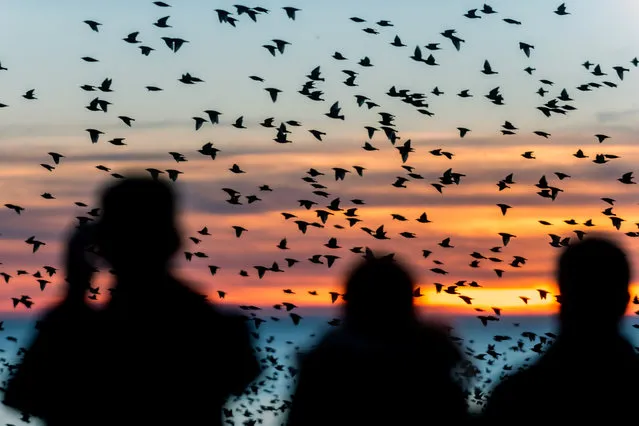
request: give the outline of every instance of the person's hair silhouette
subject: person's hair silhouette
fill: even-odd
[[[101,217],[96,226],[96,243],[102,256],[112,265],[118,275],[141,274],[163,272],[168,266],[168,262],[180,246],[180,238],[176,221],[176,199],[173,189],[165,182],[144,177],[132,177],[107,188],[103,193]]]
[[[557,278],[560,291],[559,334],[534,365],[505,379],[494,390],[488,400],[482,417],[489,424],[504,424],[519,420],[525,410],[526,423],[538,423],[551,418],[555,422],[586,423],[595,418],[611,422],[631,418],[631,403],[639,398],[639,393],[634,384],[639,378],[639,360],[634,349],[621,335],[619,328],[629,301],[630,264],[623,250],[612,241],[601,237],[590,237],[567,247],[558,259]]]
[[[376,334],[391,332],[400,332],[416,325],[417,321],[413,300],[413,292],[414,280],[410,272],[390,257],[374,258],[369,257],[354,268],[347,279],[345,295],[344,320],[350,329],[355,330],[359,333]]]
[[[375,424],[393,424],[410,425],[427,423],[427,419],[444,419],[456,424],[466,419],[467,409],[463,389],[452,377],[452,370],[462,360],[461,354],[445,333],[420,321],[414,308],[413,297],[414,280],[411,273],[399,263],[388,257],[378,258],[370,255],[355,267],[347,279],[346,287],[343,325],[323,338],[316,348],[307,353],[301,360],[297,386],[288,419],[288,426]]]
[[[29,355],[30,363],[22,366],[31,380],[21,380],[20,396],[29,401],[29,391],[54,377],[63,382],[67,377],[76,378],[72,385],[60,384],[63,394],[51,394],[51,401],[61,401],[60,408],[51,408],[52,402],[29,404],[14,403],[15,408],[32,410],[51,424],[85,424],[99,425],[128,424],[222,424],[222,406],[231,394],[239,394],[257,375],[260,369],[251,345],[249,332],[242,317],[224,314],[172,275],[170,261],[181,243],[176,223],[176,197],[167,182],[134,176],[120,181],[104,190],[102,201],[102,214],[95,227],[81,228],[77,233],[91,235],[87,244],[69,244],[68,271],[70,289],[63,322],[46,322],[36,341],[38,350]],[[110,265],[116,277],[115,291],[106,307],[88,319],[68,312],[86,312],[72,307],[84,304],[83,293],[90,279],[88,260],[83,254],[87,245],[91,245]],[[55,352],[62,364],[39,367],[48,351]],[[81,330],[69,326],[79,321],[84,324]],[[58,385],[48,385],[44,389],[53,392]],[[56,368],[64,373],[50,373]]]
[[[557,276],[560,293],[560,326],[563,332],[577,333],[581,331],[591,332],[602,329],[613,333],[617,331],[619,323],[626,311],[629,300],[630,265],[623,250],[610,241],[600,238],[589,238],[578,244],[569,246],[559,258]],[[593,315],[593,306],[596,306],[596,315]]]

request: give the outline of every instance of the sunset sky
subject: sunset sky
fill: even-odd
[[[13,312],[11,297],[30,294],[37,309],[50,305],[64,286],[60,270],[43,293],[32,275],[16,276],[19,269],[34,273],[45,265],[60,267],[65,235],[97,202],[97,190],[115,179],[94,166],[103,165],[120,174],[150,167],[183,171],[174,185],[181,194],[184,251],[207,253],[208,257],[187,262],[181,252],[175,260],[183,275],[218,302],[217,290],[224,290],[227,304],[268,306],[288,300],[303,307],[331,307],[329,291],[340,291],[344,275],[357,256],[348,249],[357,246],[394,253],[412,266],[425,296],[417,300],[436,311],[478,314],[472,308],[503,307],[505,313],[548,313],[556,309],[553,271],[559,249],[551,247],[549,233],[576,239],[574,230],[612,234],[638,260],[637,240],[623,234],[638,231],[639,209],[636,185],[625,185],[616,180],[638,165],[639,73],[630,61],[639,55],[636,0],[567,2],[567,16],[553,14],[560,1],[495,0],[489,3],[498,13],[471,20],[463,16],[469,9],[481,8],[482,2],[421,0],[394,2],[375,0],[263,3],[271,12],[258,15],[256,23],[235,11],[236,1],[173,1],[170,8],[159,8],[150,1],[67,0],[60,2],[1,0],[0,29],[6,41],[0,48],[0,104],[0,172],[0,205],[15,204],[27,209],[19,215],[7,208],[0,208],[0,271],[13,276],[7,285],[0,279],[0,311]],[[394,114],[399,146],[410,138],[414,149],[407,162],[424,180],[409,178],[399,153],[379,130],[369,140],[364,126],[379,127],[380,111]],[[285,211],[309,222],[319,222],[314,210],[324,208],[337,197],[342,209],[356,207],[361,222],[350,228],[342,212],[333,212],[323,229],[311,227],[303,234],[280,214]],[[430,118],[399,99],[385,95],[391,86],[425,94]],[[576,110],[546,118],[537,108],[559,95],[565,87]],[[313,68],[320,66],[324,80],[316,83],[325,101],[315,102],[298,93]],[[435,293],[434,283],[450,285],[460,280],[477,281],[483,288],[458,287],[458,293],[474,298],[471,307],[455,295]],[[277,131],[259,125],[266,117],[275,117],[274,124],[296,119],[301,127],[288,126],[290,145],[273,142]],[[464,175],[459,185],[446,185],[441,195],[432,185],[449,168]],[[326,174],[316,179],[330,195],[321,198],[303,178],[311,167]],[[540,176],[562,190],[554,201],[537,195]],[[193,117],[207,118],[207,109],[221,111],[220,123],[195,130]],[[614,213],[625,221],[615,230],[601,197],[615,198]],[[409,58],[418,44],[426,58],[431,52],[440,66],[429,66]],[[279,38],[292,43],[274,57],[261,46]],[[81,84],[97,85],[111,77],[113,93],[82,91]],[[314,254],[341,256],[331,268],[307,261]],[[107,113],[85,109],[95,96],[111,102]],[[259,280],[254,265],[270,266],[275,260],[286,273],[269,272]],[[228,10],[238,21],[235,27],[219,22],[214,8]],[[177,52],[172,52],[160,37],[178,37],[189,41]],[[360,227],[376,228],[383,224],[390,240],[375,240]],[[464,41],[459,52],[440,33],[450,28]],[[483,96],[498,86],[506,105],[496,106]],[[220,150],[215,160],[196,152],[208,141]],[[243,205],[230,205],[223,187],[240,191]],[[337,100],[346,120],[335,120],[324,115]],[[481,260],[478,268],[470,268],[473,251],[504,261]],[[502,244],[500,231],[516,235],[499,254],[489,250]],[[381,107],[358,107],[354,95],[365,95]],[[39,164],[53,165],[50,150],[65,156],[51,173]],[[188,86],[177,80],[186,72],[205,81]],[[500,192],[496,184],[512,172],[516,183]],[[599,64],[606,76],[593,76],[581,63]],[[357,71],[356,87],[347,87],[343,70]],[[31,236],[46,243],[34,254],[25,240]],[[500,134],[506,119],[518,128],[516,136]],[[620,156],[604,164],[593,164],[596,153]],[[343,181],[334,180],[332,167],[350,169]],[[97,144],[90,143],[87,128],[104,131]],[[128,44],[121,39],[138,30],[140,44]],[[299,7],[295,21],[286,17],[283,6]],[[152,23],[168,14],[170,28],[157,28]],[[576,88],[592,81],[603,85],[586,93]],[[455,154],[452,160],[429,153],[437,148]],[[404,189],[391,186],[399,175],[409,179]],[[521,41],[534,46],[528,59],[519,47]],[[517,269],[509,265],[515,255],[528,260]],[[321,143],[308,132],[311,128],[326,132]],[[264,88],[282,90],[274,104]],[[181,152],[189,161],[176,163],[169,152]],[[300,198],[317,202],[309,211],[299,205]],[[100,21],[99,32],[93,32],[83,20]],[[481,74],[486,59],[498,75]],[[337,238],[340,250],[324,247],[330,237]],[[629,68],[621,82],[612,66]],[[154,47],[149,57],[141,55],[139,45]],[[136,119],[129,128],[117,117],[121,115]],[[125,138],[126,147],[107,143],[113,138]],[[108,276],[102,276],[99,285],[105,298]],[[246,130],[230,126],[242,115]],[[380,150],[368,152],[361,148],[366,140]],[[282,237],[288,240],[289,251],[276,248]],[[23,99],[22,94],[34,88],[36,100]],[[248,205],[245,195],[258,195],[262,200]],[[232,225],[249,230],[236,239]],[[439,42],[441,50],[430,52],[423,46]],[[407,47],[389,45],[397,34]],[[349,59],[340,62],[331,57],[336,50]],[[541,300],[536,289],[549,290],[548,300]],[[425,211],[431,224],[414,221]],[[504,217],[496,203],[512,206]],[[286,257],[301,260],[289,270]],[[357,175],[353,165],[364,166],[363,178]],[[373,67],[357,65],[367,55]],[[449,236],[452,249],[437,244]],[[535,160],[521,157],[525,151],[534,151]],[[472,130],[460,139],[458,126]],[[258,186],[268,184],[273,192],[259,192]],[[144,86],[158,86],[164,90],[150,93]],[[506,24],[504,17],[521,21],[521,25]],[[196,234],[205,225],[213,236]],[[400,232],[413,232],[417,238],[405,239]],[[367,20],[363,24],[349,20],[353,15]],[[549,91],[543,98],[536,93],[540,86]],[[599,144],[595,133],[611,137]],[[580,159],[573,155],[580,149],[589,157]],[[228,171],[236,163],[245,174]],[[90,208],[75,207],[76,200],[86,202]],[[403,215],[408,221],[393,220],[391,214]],[[448,272],[445,276],[430,271],[438,267]],[[474,97],[456,96],[466,88]],[[380,20],[389,20],[394,26],[378,26]],[[213,277],[208,265],[221,267]],[[354,198],[365,200],[365,206],[351,203]],[[264,83],[248,79],[252,75],[263,77]],[[81,57],[93,57],[100,62],[84,62]],[[555,171],[572,176],[561,181]],[[549,132],[547,140],[532,132]],[[377,36],[361,30],[375,27]],[[535,68],[532,76],[523,71],[528,66]],[[202,238],[196,246],[188,236]],[[445,94],[430,94],[436,86]],[[493,269],[505,270],[500,279]],[[56,199],[41,198],[46,191]],[[589,218],[596,226],[583,226]],[[422,250],[433,251],[423,259]],[[563,223],[574,218],[578,225]]]

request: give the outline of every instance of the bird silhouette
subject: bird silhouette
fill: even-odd
[[[246,286],[256,279],[269,286],[279,280],[292,287],[274,317],[255,309],[250,291],[210,290],[223,303],[233,305],[241,294],[249,325],[256,334],[256,353],[266,356],[263,364],[294,384],[283,354],[273,363],[262,341],[270,326],[292,312],[304,315],[306,298],[319,296],[314,303],[338,303],[344,292],[318,286],[310,291],[291,276],[300,268],[322,268],[327,277],[352,257],[371,256],[364,238],[390,249],[400,248],[428,265],[425,269],[455,283],[434,283],[436,297],[451,298],[488,328],[505,325],[509,313],[463,293],[470,287],[479,294],[496,279],[517,280],[538,266],[535,249],[527,247],[528,230],[541,236],[553,248],[562,249],[600,229],[609,229],[623,238],[639,237],[624,194],[635,184],[633,171],[624,172],[624,135],[613,125],[606,127],[606,113],[581,138],[574,141],[554,128],[554,120],[566,120],[595,100],[603,109],[605,97],[623,93],[635,77],[639,59],[623,58],[613,49],[597,63],[595,51],[557,73],[554,63],[539,63],[551,43],[569,50],[567,38],[539,39],[527,18],[483,3],[458,10],[457,21],[444,22],[433,42],[414,40],[398,20],[331,13],[331,25],[315,32],[314,17],[291,5],[270,10],[238,4],[214,11],[220,24],[220,41],[233,55],[214,50],[216,61],[235,70],[230,80],[196,64],[206,46],[196,30],[199,20],[188,21],[176,5],[153,1],[157,16],[147,17],[146,25],[123,30],[104,14],[78,23],[84,53],[74,44],[59,45],[78,61],[64,74],[77,93],[57,97],[50,87],[59,76],[49,71],[47,57],[32,65],[19,55],[6,58],[0,74],[16,84],[16,90],[3,93],[0,111],[28,118],[76,113],[84,113],[79,130],[71,122],[58,124],[72,137],[88,133],[91,144],[68,145],[51,137],[51,148],[28,150],[36,158],[33,181],[23,190],[6,178],[4,235],[11,240],[22,226],[45,223],[44,212],[68,209],[70,222],[89,227],[102,213],[70,196],[65,179],[90,182],[94,173],[108,173],[107,179],[123,179],[125,162],[176,188],[184,187],[191,215],[183,251],[190,268],[222,248],[242,255],[228,265],[207,265],[213,280],[242,276]],[[493,349],[458,341],[478,367],[495,369],[506,355],[544,351],[539,332],[530,344],[529,337],[498,331]],[[275,380],[263,379],[268,385],[253,384],[277,400],[264,409],[251,387],[225,419],[239,424],[246,409],[255,425],[264,414],[283,416],[291,402],[274,391]],[[0,275],[7,285],[37,285],[45,299],[58,284],[47,281],[59,269],[17,265],[13,253]],[[58,244],[37,225],[14,250],[41,259],[56,253]],[[594,188],[596,182],[605,222],[573,203],[581,185]],[[539,6],[547,28],[565,29],[579,14],[562,3],[554,10]],[[517,305],[556,304],[561,298],[545,289],[531,287],[528,296],[509,296]],[[528,194],[541,207],[559,197],[560,217],[547,210],[538,217],[527,217]],[[477,42],[472,25],[479,31],[504,30],[496,49]],[[186,131],[174,140],[169,130],[152,142],[145,133],[182,125]],[[469,399],[485,400],[489,377],[482,372],[478,393],[469,389]],[[93,286],[86,303],[101,302],[107,291]],[[31,298],[12,297],[14,309],[31,308]],[[413,288],[413,298],[431,299],[430,287]],[[289,316],[301,332],[311,321]],[[115,61],[109,47],[134,57]],[[341,19],[345,23],[341,40],[326,36],[329,31],[342,35]],[[72,69],[86,66],[80,82]],[[455,63],[457,57],[471,59],[467,67]],[[413,85],[412,72],[428,85]],[[266,68],[246,65],[268,59]],[[324,326],[341,327],[339,320],[327,321]],[[510,137],[502,142],[492,142],[493,135]],[[271,144],[272,152],[259,145],[259,139]],[[300,37],[300,23],[312,37]],[[475,229],[489,245],[475,241]],[[46,78],[30,78],[37,72],[47,72]],[[548,169],[548,162],[562,162],[562,166]],[[219,213],[219,221],[200,216]],[[458,263],[464,253],[471,253],[471,259]],[[16,71],[31,66],[32,75]],[[30,41],[16,38],[16,47]],[[15,167],[9,158],[4,171]],[[261,37],[247,37],[259,29]],[[420,128],[433,134],[416,134]]]

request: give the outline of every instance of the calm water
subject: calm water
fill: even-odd
[[[513,371],[523,362],[534,360],[537,354],[529,349],[540,342],[540,337],[547,333],[556,331],[552,317],[530,317],[504,317],[498,322],[490,322],[486,328],[474,317],[456,317],[447,318],[447,323],[454,327],[450,335],[464,339],[459,341],[462,348],[469,356],[481,374],[470,383],[470,390],[474,394],[476,386],[484,393],[490,389],[499,378],[504,365],[514,366]],[[316,339],[331,328],[326,322],[332,318],[312,317],[305,317],[298,326],[294,326],[287,317],[278,322],[270,321],[261,325],[259,329],[259,337],[255,346],[261,348],[260,357],[271,355],[277,358],[279,363],[289,366],[295,365],[295,351],[311,347]],[[280,425],[285,417],[281,415],[276,416],[268,410],[257,413],[261,406],[272,406],[276,408],[282,406],[282,401],[288,399],[293,386],[286,367],[281,371],[269,366],[255,383],[265,380],[265,385],[258,387],[257,392],[250,400],[246,398],[229,402],[229,408],[234,410],[233,418],[236,425],[242,425],[246,419],[262,418],[265,425]],[[4,330],[0,332],[0,348],[4,361],[12,362],[16,360],[16,352],[20,346],[25,346],[33,336],[34,320],[12,320],[4,320]],[[0,423],[24,424],[20,421],[20,416],[0,404]],[[635,346],[639,346],[639,330],[632,327],[633,319],[628,319],[624,325],[623,331]],[[486,353],[489,345],[495,345],[495,350],[499,355],[496,359]],[[524,350],[516,352],[509,348],[516,346],[519,339],[524,343]],[[500,342],[494,340],[495,335],[508,336],[512,339]],[[521,336],[525,332],[535,333],[532,342],[528,336]],[[18,339],[17,343],[6,339],[12,336]],[[478,408],[471,396],[471,407]],[[42,424],[33,418],[31,425]],[[251,417],[245,416],[247,410],[253,413]],[[3,368],[1,374],[6,376],[6,368]]]

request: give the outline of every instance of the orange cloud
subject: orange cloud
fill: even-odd
[[[612,170],[587,163],[602,173],[601,178],[557,180],[551,172],[556,168],[571,173],[582,170],[588,159],[579,163],[571,156],[574,146],[521,135],[516,138],[494,139],[491,149],[481,149],[481,163],[476,159],[480,141],[441,133],[405,135],[400,143],[412,136],[415,150],[408,163],[426,178],[408,181],[407,188],[394,188],[390,185],[402,172],[398,151],[385,141],[374,140],[380,151],[364,156],[356,136],[326,151],[326,144],[296,146],[273,150],[258,148],[263,142],[251,132],[240,146],[225,142],[216,161],[194,152],[198,145],[175,147],[169,142],[183,133],[150,131],[141,132],[132,144],[120,150],[100,144],[88,155],[82,149],[69,147],[60,165],[51,173],[37,165],[49,159],[27,153],[17,154],[12,167],[1,170],[5,202],[23,205],[28,209],[19,216],[7,209],[0,210],[4,236],[0,241],[1,270],[14,275],[18,268],[33,273],[45,264],[60,265],[64,239],[76,216],[85,215],[97,200],[95,192],[110,175],[94,168],[101,163],[122,174],[134,168],[183,169],[177,185],[183,196],[184,213],[180,221],[185,232],[183,251],[203,251],[209,257],[188,262],[180,252],[175,263],[203,291],[215,298],[219,289],[228,292],[224,303],[266,305],[281,303],[285,286],[296,290],[296,300],[305,306],[330,306],[329,291],[339,291],[345,268],[358,256],[348,249],[367,246],[396,254],[412,266],[426,295],[417,301],[447,311],[474,314],[474,306],[502,305],[506,311],[535,314],[554,311],[556,304],[539,300],[536,290],[540,283],[551,282],[557,250],[548,245],[549,233],[577,238],[573,231],[609,230],[616,236],[633,229],[639,206],[630,202],[617,202],[615,214],[626,219],[619,233],[601,212],[607,205],[599,200],[603,195],[630,201],[629,187],[616,181],[620,171],[639,156],[639,150],[621,137],[616,145],[595,145],[588,152],[624,152],[623,158],[611,162]],[[22,276],[0,290],[0,309],[12,311],[10,296],[31,291],[37,298],[36,310],[52,302],[54,289],[40,294],[32,276]],[[314,210],[326,208],[331,200],[340,197],[342,208],[355,207],[362,222],[350,228],[341,210],[333,213],[323,228],[310,227],[303,235],[293,221],[321,222]],[[454,295],[432,293],[435,281],[450,285],[459,280],[477,280],[483,288],[476,290],[461,288],[460,292],[474,298],[471,306]],[[440,195],[430,185],[448,166],[465,174],[461,185],[447,186]],[[316,180],[327,186],[328,198],[311,194],[312,188],[302,181],[311,159],[314,167],[326,174]],[[565,191],[554,202],[540,198],[534,185],[542,174]],[[239,206],[230,206],[221,187],[232,187],[244,195],[257,194],[263,201]],[[274,261],[287,271],[283,274],[269,274],[259,281],[253,267],[259,265],[270,266]],[[374,228],[383,224],[390,240],[377,241],[360,229],[362,225]],[[333,267],[311,264],[307,259],[315,254],[340,256]],[[48,243],[33,255],[23,240],[34,234]],[[516,183],[501,193],[495,183],[514,170]],[[439,145],[455,153],[454,162],[427,153]],[[499,232],[509,232],[517,236],[497,254],[489,250],[502,244]],[[545,154],[537,160],[518,159],[519,151],[538,149]],[[352,171],[344,181],[335,181],[331,167],[345,167]],[[477,269],[469,266],[474,251],[501,261],[481,260]],[[174,149],[184,152],[189,161],[177,164],[167,152]],[[529,260],[518,269],[509,265],[514,255],[522,255]],[[513,206],[504,217],[496,205],[485,200],[508,203]],[[323,245],[333,236],[343,248],[334,251]],[[299,206],[298,198],[317,201],[310,211]],[[235,162],[248,172],[237,176],[227,169]],[[444,249],[436,243],[449,236],[454,249]],[[239,238],[234,236],[233,224],[249,229]],[[425,225],[414,221],[424,211],[432,222]],[[208,265],[222,266],[215,278],[208,273]],[[295,258],[301,262],[288,270],[285,257]],[[285,237],[291,250],[280,250],[275,247]],[[636,240],[624,238],[623,242],[631,254]],[[259,192],[257,186],[265,183],[271,185],[273,192]],[[195,232],[206,225],[213,236],[202,236]],[[362,178],[351,167],[356,164],[366,167]],[[392,220],[391,213],[403,214],[408,221]],[[364,198],[367,204],[356,206],[349,199]],[[417,238],[407,240],[398,233],[413,232]],[[56,200],[40,198],[42,192],[52,192]],[[430,271],[437,266],[449,273],[443,276]],[[582,224],[589,218],[598,226],[589,229]],[[280,212],[293,213],[298,217],[287,221]],[[217,138],[234,137],[226,128]],[[75,207],[74,201],[85,201],[89,208]],[[50,288],[63,288],[60,277]],[[239,276],[240,269],[248,270],[249,278]],[[494,269],[504,269],[503,278],[498,278]],[[422,256],[422,250],[433,251],[427,259]],[[539,219],[550,221],[552,226],[540,225]],[[564,224],[573,217],[580,225]],[[200,238],[200,244],[193,243],[188,237]],[[530,296],[527,306],[519,297]],[[157,139],[152,152],[146,147]],[[307,294],[314,288],[320,296]],[[512,165],[506,159],[518,158]]]

